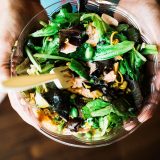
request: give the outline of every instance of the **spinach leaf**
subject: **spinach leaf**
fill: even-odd
[[[123,75],[125,75],[127,71],[126,72],[126,68],[125,65],[123,61],[120,61],[119,70]]]
[[[40,53],[42,49],[42,47],[38,46],[37,46],[33,43],[33,39],[29,38],[26,44],[30,49],[37,53]]]
[[[52,68],[53,70],[54,66],[53,64],[45,64],[45,66],[43,66],[42,71],[42,73],[49,73],[51,70]]]
[[[55,38],[49,38],[51,37],[44,38],[43,44],[42,48],[41,53],[45,54],[54,55],[58,55],[59,53],[59,38],[56,34],[56,36],[53,37]]]
[[[117,31],[120,32],[127,31],[129,27],[129,25],[127,24],[119,24],[117,27]]]
[[[62,7],[62,9],[66,9],[68,11],[66,12],[72,13],[72,7],[71,3],[66,3],[68,4],[64,4]]]
[[[16,73],[19,74],[26,74],[27,72],[28,67],[29,69],[30,63],[30,62],[28,58],[26,58],[22,63],[17,66],[16,67]]]
[[[107,116],[103,117],[100,117],[99,120],[99,126],[101,130],[101,136],[103,136],[105,134],[109,123],[108,122]]]
[[[146,62],[146,58],[137,51],[138,50],[133,49],[129,52],[129,56],[125,57],[121,62],[120,60],[120,65],[119,69],[120,71],[123,75],[125,74],[129,75],[132,80],[138,80],[138,79],[140,75],[140,69],[145,62]]]
[[[156,45],[146,44],[145,44],[144,48],[142,50],[142,54],[147,55],[152,54],[156,55],[154,54],[158,54],[158,50]]]
[[[34,54],[34,57],[38,58],[49,59],[60,60],[67,61],[71,61],[71,59],[65,57],[59,56],[50,55],[46,54]]]
[[[128,40],[127,39],[127,37],[122,33],[118,33],[120,34],[116,34],[115,37],[116,38],[121,42]]]
[[[98,14],[92,13],[86,13],[88,14],[83,14],[80,19],[80,21],[86,22],[87,20],[87,22],[92,21],[93,22],[93,26],[95,27],[98,32],[100,37],[102,37],[107,31],[107,30],[109,27],[101,18]]]
[[[89,44],[86,43],[84,44],[80,47],[78,48],[76,52],[71,53],[70,56],[72,58],[81,60],[86,61],[92,60],[93,56],[94,56],[94,52],[95,52],[93,47]]]
[[[78,112],[77,108],[73,107],[72,107],[70,111],[70,116],[73,118],[77,118],[78,116]]]
[[[106,107],[95,111],[91,112],[91,116],[94,117],[98,117],[105,116],[111,113],[112,112],[114,112],[113,106],[111,105],[110,105]]]
[[[139,32],[136,28],[132,27],[130,27],[126,32],[128,39],[137,43],[141,41],[140,38],[141,40],[140,36],[140,33]]]
[[[130,62],[132,69],[137,70],[138,69],[147,61],[145,57],[138,52],[137,50],[133,49],[130,51]]]
[[[124,60],[120,61],[120,68],[119,69],[120,71],[123,75],[127,73],[127,75],[129,75],[131,79],[136,80],[138,79],[138,77],[134,72],[134,71],[130,66],[127,60],[126,59],[122,59]]]
[[[80,19],[80,14],[78,13],[69,13],[70,11],[71,10],[65,7],[62,7],[59,12],[54,15],[54,18],[52,18],[49,24],[44,26],[43,28],[31,34],[30,36],[34,37],[38,37],[51,36],[56,34],[60,29],[65,27],[69,27],[69,26],[74,24],[75,25],[79,23]]]
[[[118,115],[114,113],[109,113],[111,114],[107,115],[108,123],[108,128],[113,128],[117,127],[121,125],[123,121],[122,117],[119,117]]]
[[[77,61],[73,59],[72,58],[70,63],[69,61],[69,65],[68,65],[71,70],[75,72],[81,77],[82,77],[88,80],[89,78],[89,76],[85,68],[82,64]]]
[[[97,110],[99,110],[111,104],[108,102],[106,102],[100,99],[96,99],[96,100],[91,101],[86,104],[82,109],[82,113],[84,118],[86,119],[92,117],[91,114],[93,112]]]
[[[32,63],[37,69],[40,73],[42,70],[40,65],[38,61],[34,58],[30,49],[26,46],[25,49],[26,52],[28,57]]]
[[[43,28],[39,30],[34,32],[35,33],[30,34],[30,36],[35,37],[42,37],[55,35],[59,30],[60,28],[58,24],[55,23],[51,25],[50,24]]]
[[[51,23],[52,24],[56,23],[60,25],[60,28],[69,27],[70,25],[74,25],[78,24],[80,20],[80,15],[82,14],[76,13],[70,13],[72,12],[71,9],[64,7],[62,7],[60,11],[53,17],[55,18],[52,18]]]
[[[123,119],[127,119],[127,118],[135,116],[134,115],[132,111],[134,110],[134,109],[127,99],[126,99],[122,97],[120,98],[119,98],[113,101],[112,103],[113,103],[115,107],[114,110],[117,115],[123,117]]]
[[[113,58],[119,55],[124,55],[122,54],[126,53],[132,49],[133,49],[134,45],[134,42],[132,41],[124,41],[115,45],[97,45],[97,50],[93,59],[95,61],[105,60]]]

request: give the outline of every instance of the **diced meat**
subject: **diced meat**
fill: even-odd
[[[96,46],[99,40],[99,36],[98,32],[94,26],[93,27],[92,23],[89,23],[88,27],[86,31],[86,32],[89,37],[89,39],[85,42],[89,44],[91,44],[94,48]]]
[[[116,79],[116,75],[114,71],[110,71],[110,72],[106,74],[105,72],[104,75],[103,80],[107,82],[107,83],[112,82],[114,82]]]
[[[87,63],[87,64],[90,69],[90,74],[91,74],[97,70],[97,68],[96,63],[90,62]]]
[[[69,41],[67,41],[63,44],[65,45],[61,48],[60,52],[67,54],[71,53],[76,51],[77,47],[77,46],[70,44]]]
[[[73,83],[73,84],[72,88],[82,88],[83,87],[83,83],[85,79],[81,78],[74,78]]]
[[[73,93],[79,94],[85,97],[89,98],[93,98],[93,99],[101,97],[103,94],[103,93],[98,90],[95,90],[91,92],[90,90],[82,87],[83,88],[69,88],[68,90]]]

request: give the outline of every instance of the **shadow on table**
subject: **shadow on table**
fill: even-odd
[[[98,160],[102,159],[113,160],[144,160],[142,159],[149,160],[160,160],[159,148],[160,150],[160,111],[158,111],[151,120],[147,122],[135,132],[125,139],[121,141],[110,146],[100,148],[90,149],[82,149],[70,147],[54,142],[47,138],[42,135],[32,127],[25,123],[11,107],[7,97],[4,102],[0,106],[0,160]]]

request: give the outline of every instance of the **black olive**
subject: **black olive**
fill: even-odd
[[[80,118],[73,118],[75,119],[70,119],[67,123],[67,128],[71,130],[69,131],[73,131],[77,132],[80,126],[83,122],[84,121]]]
[[[42,95],[49,104],[50,104],[54,111],[55,111],[63,118],[67,120],[68,120],[69,116],[70,106],[70,96],[69,92],[56,89],[52,89],[54,90],[50,90],[49,92],[45,93]]]

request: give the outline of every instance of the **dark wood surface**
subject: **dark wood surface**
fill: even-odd
[[[7,98],[0,106],[0,160],[160,160],[160,112],[158,111],[151,120],[146,123],[136,131],[128,137],[121,141],[109,146],[100,148],[90,149],[82,149],[70,147],[54,142],[42,135],[32,127],[25,123],[11,107]]]

